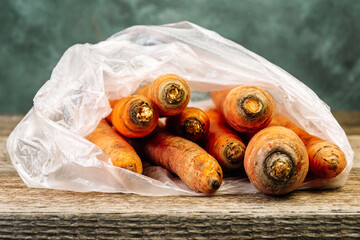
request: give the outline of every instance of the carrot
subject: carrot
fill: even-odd
[[[125,97],[119,100],[110,101],[110,105],[112,106],[113,110],[111,114],[106,118],[114,127],[118,132],[124,136],[131,138],[135,138],[142,137],[147,135],[154,130],[157,124],[159,115],[157,109],[152,102],[152,101],[144,96],[136,95]]]
[[[87,136],[87,139],[102,149],[110,158],[114,166],[116,166],[130,170],[137,173],[142,173],[143,169],[141,160],[131,145],[120,135],[111,127],[105,119],[102,119],[97,127],[91,134]]]
[[[217,160],[224,171],[229,171],[238,169],[243,166],[243,162],[245,151],[245,146],[242,140],[237,136],[235,131],[225,123],[225,120],[221,116],[216,110],[209,110],[205,112],[208,116],[210,120],[210,129],[208,134],[204,141],[205,150]]]
[[[234,88],[216,92],[212,92],[211,96],[218,110],[225,118],[230,126],[240,132],[256,132],[266,127],[271,121],[274,111],[275,106],[272,97],[268,92],[261,88],[253,86],[239,86]]]
[[[151,85],[145,85],[137,90],[136,94],[141,95],[147,96],[155,103],[159,110],[160,116],[173,116],[181,113],[188,104],[190,99],[190,88],[187,83],[184,79],[174,74],[164,74],[155,79]]]
[[[301,139],[306,146],[309,158],[310,166],[310,172],[316,176],[322,178],[332,178],[337,176],[343,171],[346,166],[346,160],[345,155],[341,149],[337,145],[330,143],[315,136],[311,135],[296,125],[286,118],[278,114],[277,113],[271,123],[273,126],[277,125],[286,127],[294,131]]]
[[[197,192],[208,194],[214,193],[220,186],[222,182],[222,169],[214,158],[198,145],[184,138],[173,135],[169,133],[165,130],[158,127],[153,133],[142,139],[132,139],[131,141],[138,152],[142,155],[144,159],[148,159],[155,164],[163,167],[167,169],[171,172],[179,176],[182,181],[191,189]]]
[[[209,118],[201,109],[192,107],[186,107],[179,115],[168,117],[166,120],[166,129],[174,134],[185,138],[192,141],[197,141],[203,138],[208,134],[209,128]]]
[[[287,128],[279,126],[272,126],[259,131],[250,141],[245,152],[244,165],[247,176],[256,188],[265,194],[276,195],[285,194],[294,190],[304,181],[309,167],[309,162],[307,152],[305,146],[299,137],[291,130]]]

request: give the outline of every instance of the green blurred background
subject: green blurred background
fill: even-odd
[[[41,0],[1,0],[0,5],[0,113],[25,113],[31,108],[34,95],[50,76],[52,70],[66,49],[77,43],[95,43],[105,39],[115,33],[133,25],[163,24],[187,20],[217,32],[223,36],[240,44],[281,67],[313,89],[333,110],[360,110],[360,1],[316,0],[312,1],[296,0],[247,0],[243,1],[235,0],[220,1],[210,0],[163,1],[145,0],[99,0],[89,1],[57,0],[53,1]]]

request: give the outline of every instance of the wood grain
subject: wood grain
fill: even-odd
[[[24,116],[25,115],[0,115],[0,136],[8,136],[15,127],[21,120]]]
[[[46,189],[31,189],[27,188],[18,176],[10,176],[0,177],[0,213],[27,213],[36,212],[69,214],[98,213],[147,214],[157,214],[180,213],[188,214],[193,213],[235,213],[258,216],[264,216],[277,214],[290,215],[326,214],[331,212],[336,213],[360,213],[360,204],[359,199],[360,191],[359,185],[360,181],[360,169],[357,168],[352,171],[348,180],[343,187],[335,190],[311,191],[296,191],[290,194],[279,197],[267,196],[260,193],[256,194],[249,194],[205,197],[179,197],[175,196],[165,197],[145,197],[132,194],[112,194],[93,192],[83,193]]]
[[[0,215],[0,226],[4,227],[0,231],[0,238],[7,239],[11,238],[24,239],[34,238],[39,239],[70,239],[74,238],[81,239],[161,239],[273,239],[277,238],[284,239],[302,239],[306,238],[315,239],[333,238],[338,239],[357,239],[359,235],[360,216],[356,214],[332,214],[320,215],[316,214],[296,217],[279,215],[260,217],[255,217],[237,214],[205,214],[199,215],[189,214],[185,215],[179,214],[163,214],[147,216],[142,214],[135,215],[111,214],[85,214],[75,215],[53,214],[36,214],[12,215]]]
[[[22,116],[0,116],[0,239],[18,238],[63,239],[75,238],[86,239],[111,239],[115,238],[128,239],[138,238],[157,239],[233,239],[290,238],[329,238],[356,239],[360,237],[360,134],[348,134],[349,140],[355,152],[355,164],[346,183],[342,188],[333,190],[319,191],[296,191],[283,197],[274,197],[261,194],[248,194],[202,197],[145,197],[132,194],[110,194],[93,192],[81,193],[47,189],[30,189],[26,187],[12,166],[5,148],[6,139],[11,130],[9,126],[14,127]]]
[[[360,135],[360,111],[352,111],[348,112],[340,111],[335,111],[334,110],[333,115],[342,127],[347,135]]]
[[[353,168],[360,168],[360,135],[352,135],[348,136],[349,141],[353,150],[355,154],[354,159],[354,163]]]

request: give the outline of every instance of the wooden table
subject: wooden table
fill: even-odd
[[[100,239],[115,238],[129,239],[134,238],[162,238],[171,239],[175,238],[216,239],[265,238],[324,238],[328,237],[343,238],[360,238],[360,111],[350,113],[333,113],[344,128],[355,151],[355,164],[344,187],[335,190],[319,191],[297,191],[282,197],[273,197],[260,194],[251,194],[203,197],[146,197],[129,194],[79,193],[63,191],[42,189],[28,189],[21,180],[12,165],[5,148],[5,143],[8,135],[23,116],[0,116],[0,239],[17,238],[62,238]]]

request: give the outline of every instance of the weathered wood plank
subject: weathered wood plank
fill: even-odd
[[[360,168],[360,135],[352,135],[348,136],[349,141],[353,150],[355,154],[354,159],[354,163],[353,168]]]
[[[24,116],[25,115],[0,115],[0,136],[8,136],[11,132],[21,120]]]
[[[351,173],[348,180],[345,185],[341,188],[333,190],[311,191],[296,191],[285,196],[278,197],[268,196],[260,193],[256,194],[249,194],[203,197],[179,197],[175,196],[163,197],[145,197],[132,194],[110,194],[94,192],[82,193],[45,189],[28,189],[18,176],[12,176],[0,177],[0,213],[30,213],[35,212],[50,213],[73,214],[98,213],[111,214],[115,213],[130,214],[146,214],[144,215],[179,213],[185,214],[196,213],[222,214],[229,213],[233,213],[257,216],[300,215],[318,214],[353,213],[360,214],[360,203],[359,199],[360,193],[360,169],[354,169]]]
[[[17,175],[17,174],[12,164],[8,153],[6,147],[6,143],[7,137],[0,136],[0,177],[5,176],[12,176]]]
[[[283,239],[293,238],[300,239],[308,238],[317,239],[332,238],[341,239],[358,238],[360,229],[360,219],[358,214],[333,214],[321,215],[315,214],[294,218],[290,216],[267,216],[255,217],[230,213],[217,215],[205,213],[201,214],[156,214],[149,216],[142,214],[128,215],[120,213],[108,215],[100,214],[62,215],[44,215],[35,213],[30,215],[0,215],[0,226],[4,226],[0,231],[0,238],[29,238],[34,237],[44,239],[67,239],[71,238],[90,239],[162,239],[270,239],[278,238]]]
[[[358,199],[359,193],[360,169],[356,169],[351,174],[348,181],[343,188],[329,191],[297,191],[284,197],[272,197],[261,194],[217,196],[207,197],[145,197],[128,194],[80,193],[43,189],[27,189],[18,177],[12,177],[5,182],[0,179],[0,238],[26,238],[32,236],[39,238],[83,238],[87,239],[98,238],[121,238],[125,239],[136,238],[196,238],[203,239],[207,238],[216,239],[261,238],[306,238],[332,237],[339,238],[360,238],[360,203]]]
[[[360,124],[360,111],[332,111],[332,113],[339,123],[344,125],[351,126],[359,126]]]
[[[360,135],[360,111],[352,111],[348,112],[344,111],[333,111],[333,114],[334,116],[342,127],[343,127],[347,135]]]

